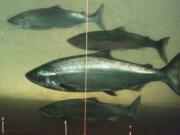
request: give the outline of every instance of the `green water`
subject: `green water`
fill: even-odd
[[[0,0],[0,73],[0,96],[1,100],[0,105],[0,117],[5,116],[6,128],[6,132],[31,133],[43,133],[47,130],[57,134],[63,132],[63,121],[60,121],[44,117],[39,114],[38,109],[41,106],[54,101],[75,98],[83,98],[83,93],[73,93],[54,91],[36,85],[29,81],[24,77],[25,73],[38,66],[58,58],[76,55],[85,53],[85,51],[74,47],[67,43],[67,39],[75,35],[85,31],[85,24],[65,29],[37,30],[27,30],[18,28],[6,22],[8,18],[26,10],[52,6],[55,5],[60,5],[65,9],[70,9],[76,11],[86,11],[86,0],[4,0]],[[123,25],[127,31],[149,36],[155,40],[168,36],[170,36],[169,44],[166,48],[169,62],[180,50],[179,42],[180,42],[179,34],[180,35],[180,0],[105,0],[89,0],[89,12],[92,13],[103,3],[105,4],[103,16],[104,22],[107,29],[112,29]],[[180,97],[175,94],[167,85],[161,82],[153,82],[146,85],[138,92],[134,92],[126,90],[120,91],[118,92],[118,96],[113,97],[100,92],[98,93],[88,93],[88,97],[97,97],[101,101],[109,103],[126,105],[131,103],[140,94],[142,98],[141,107],[141,115],[143,118],[145,127],[138,127],[138,134],[150,135],[146,131],[147,127],[151,131],[153,130],[152,125],[158,121],[161,123],[163,132],[164,125],[173,129],[170,131],[173,132],[176,128],[180,119]],[[132,62],[145,64],[150,63],[156,68],[160,68],[165,66],[155,49],[144,49],[142,50],[133,50],[123,51],[117,50],[112,52],[113,56],[120,59],[127,60]],[[99,124],[104,124],[104,126],[93,126],[92,122],[89,125],[90,134],[96,135],[117,134],[126,134],[127,130],[121,128],[128,124],[126,120],[117,124],[105,122]],[[89,31],[100,30],[100,29],[95,23],[89,23]],[[82,128],[74,124],[71,134],[84,134],[82,133],[78,133],[78,128],[82,129]],[[154,130],[153,133],[158,133],[158,130]],[[167,134],[170,130],[165,129]],[[108,131],[107,125],[111,128]]]

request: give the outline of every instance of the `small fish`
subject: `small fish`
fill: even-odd
[[[75,56],[63,58],[50,62],[39,67],[27,73],[26,72],[26,77],[31,81],[41,86],[55,90],[63,91],[76,92],[84,92],[85,85],[84,80],[85,82],[85,71],[87,71],[87,92],[95,92],[102,91],[110,95],[116,96],[115,91],[126,89],[137,91],[147,83],[153,81],[160,81],[164,82],[178,95],[180,95],[180,77],[179,73],[180,67],[180,53],[175,56],[168,65],[161,69],[154,69],[150,64],[144,65],[137,64],[130,62],[115,59],[110,56],[109,52],[100,52],[93,54],[89,54],[87,58],[87,64],[85,67],[86,60],[84,55]]]
[[[120,49],[124,50],[125,49],[136,49],[148,47],[155,48],[158,52],[160,56],[164,62],[167,62],[167,57],[165,51],[165,46],[167,45],[169,38],[170,37],[166,37],[161,39],[157,41],[155,41],[148,37],[133,33],[127,32],[124,27],[118,27],[118,28],[106,31],[98,31],[88,32],[88,44],[87,49],[90,50],[111,50]],[[86,33],[82,33],[68,39],[68,42],[73,45],[77,47],[82,49],[86,49],[85,42]]]
[[[26,29],[41,29],[60,28],[64,28],[71,27],[78,24],[85,23],[87,15],[86,16],[85,12],[77,12],[69,10],[64,9],[59,6],[56,5],[48,8],[44,8],[31,10],[26,11],[15,16],[7,20],[8,22],[18,26],[18,27]],[[104,9],[104,4],[102,4],[96,12],[92,14],[88,15],[88,21],[90,22],[94,22],[98,25],[103,29],[105,29],[104,25],[102,21],[102,13]]]
[[[136,98],[136,99],[132,104],[126,107],[125,106],[108,104],[109,103],[104,103],[99,101],[95,98],[88,98],[86,104],[87,108],[86,112],[87,120],[92,121],[102,120],[117,121],[120,117],[127,116],[132,118],[137,121],[139,120],[138,118],[140,110],[140,101],[141,103],[140,96]],[[76,119],[83,120],[84,118],[84,99],[71,99],[69,100],[59,101],[52,103],[40,108],[40,111],[43,115],[51,117],[58,118]]]

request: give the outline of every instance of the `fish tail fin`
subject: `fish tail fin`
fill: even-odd
[[[178,53],[162,70],[165,72],[166,78],[165,82],[176,94],[180,96],[180,53]]]
[[[133,118],[136,122],[139,122],[140,106],[141,102],[141,96],[138,96],[135,100],[128,108],[129,116]]]
[[[102,18],[104,9],[104,4],[102,4],[96,11],[92,16],[94,17],[95,21],[95,22],[98,26],[104,30],[105,30],[105,26],[103,20],[103,16]]]
[[[165,63],[167,63],[168,62],[166,53],[165,48],[168,43],[169,39],[169,37],[164,37],[166,38],[163,38],[158,41],[157,42],[158,45],[156,45],[156,48],[160,56]]]

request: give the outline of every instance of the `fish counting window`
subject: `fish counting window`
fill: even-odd
[[[125,0],[104,0],[98,1],[78,0],[74,1],[62,0],[51,1],[49,0],[39,1],[35,0],[27,1],[12,0],[8,1],[3,0],[0,4],[0,8],[2,12],[0,19],[0,47],[0,63],[1,67],[0,86],[0,114],[7,115],[6,120],[2,117],[2,134],[5,135],[6,128],[6,134],[13,135],[8,129],[16,130],[18,135],[28,135],[29,130],[33,135],[40,133],[44,135],[49,134],[62,134],[64,130],[66,135],[70,133],[81,135],[83,131],[85,135],[115,135],[128,134],[128,129],[130,135],[137,131],[138,135],[147,134],[167,135],[169,130],[173,135],[175,130],[179,129],[180,122],[179,101],[180,90],[179,86],[180,76],[179,64],[180,56],[178,52],[180,39],[178,37],[180,33],[177,25],[180,21],[179,14],[179,7],[180,3],[166,0],[151,1],[143,0],[139,1]],[[151,82],[151,86],[147,85],[145,89],[140,90],[145,84]],[[123,60],[133,57],[132,62]],[[144,99],[140,102],[140,97],[135,98],[138,94]],[[166,59],[170,56],[176,56],[171,60]],[[170,38],[173,41],[166,47]],[[144,62],[151,63],[144,65],[139,65]],[[163,83],[156,83],[151,81],[160,81]],[[89,14],[89,9],[95,11]],[[3,20],[9,17],[7,23]],[[157,133],[163,128],[163,132]],[[155,66],[155,68],[151,67],[151,64]],[[161,87],[162,84],[168,84]],[[92,25],[88,24],[92,21]]]

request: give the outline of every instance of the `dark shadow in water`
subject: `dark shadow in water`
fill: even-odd
[[[136,123],[132,120],[128,118],[121,118],[118,122],[107,121],[91,122],[87,121],[87,135],[128,135],[129,129],[129,124],[133,125],[132,126],[132,135],[180,135],[180,109],[175,108],[171,108],[159,107],[158,108],[152,107],[141,107],[141,117],[142,123]],[[13,99],[3,97],[0,101],[0,117],[5,116],[5,131],[6,135],[64,135],[64,121],[44,116],[39,113],[38,108],[52,101],[28,100]],[[83,121],[77,121],[68,120],[68,135],[83,135]]]

